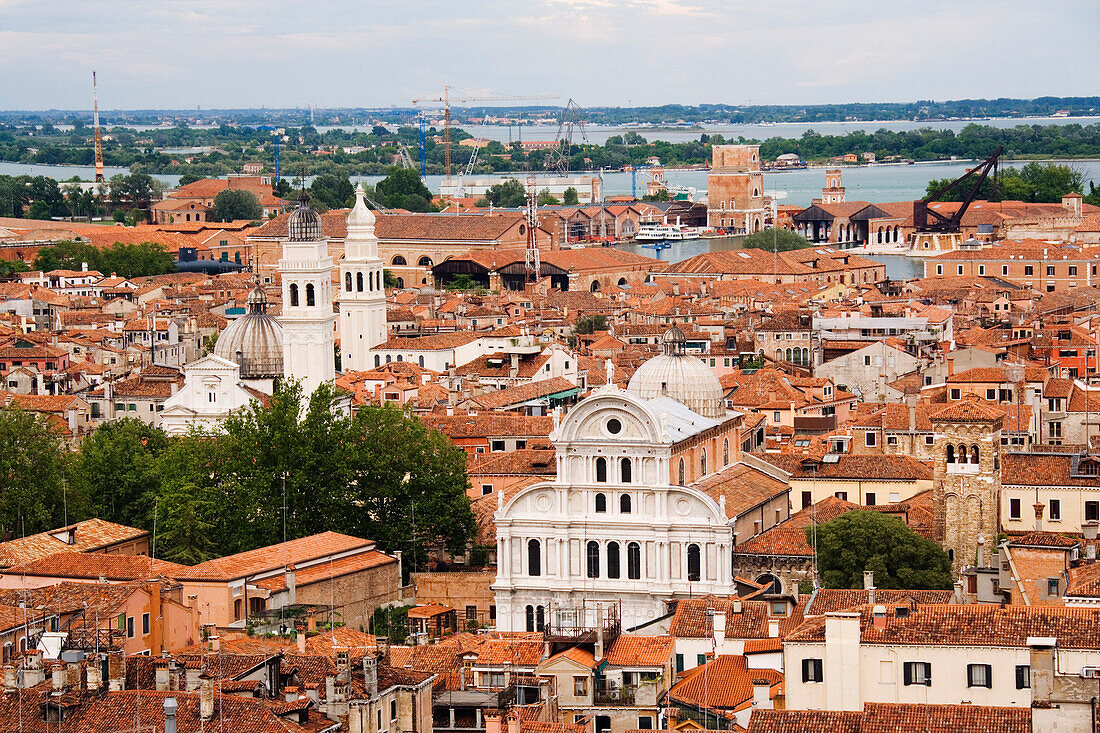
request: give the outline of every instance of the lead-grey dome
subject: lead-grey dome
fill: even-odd
[[[295,242],[301,242],[316,241],[322,239],[321,217],[309,205],[310,196],[303,191],[300,195],[298,208],[291,213],[288,219],[288,232],[289,240]]]
[[[215,356],[237,363],[240,367],[242,379],[263,379],[281,377],[283,372],[282,331],[277,319],[267,313],[267,298],[261,286],[257,285],[248,297],[248,314],[233,321],[219,336],[214,349]]]
[[[662,337],[663,353],[648,360],[640,366],[630,380],[627,391],[643,399],[654,399],[660,397],[671,397],[698,414],[710,418],[721,418],[725,416],[723,390],[715,373],[701,360],[684,352],[687,336],[678,328],[673,325]]]

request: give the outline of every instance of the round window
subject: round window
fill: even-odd
[[[620,433],[622,429],[621,423],[617,418],[612,418],[607,421],[606,426],[608,433],[615,435]]]

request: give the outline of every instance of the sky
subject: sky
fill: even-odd
[[[90,109],[90,72],[97,69],[102,109],[152,109],[409,106],[412,99],[438,97],[447,83],[466,96],[556,95],[558,101],[534,101],[529,104],[563,104],[572,97],[582,106],[640,106],[672,103],[805,104],[976,98],[1098,95],[1100,0],[922,0],[471,0],[265,0],[111,0],[97,3],[72,0],[0,0],[0,109]]]

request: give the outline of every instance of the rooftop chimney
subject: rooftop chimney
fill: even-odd
[[[740,597],[735,597],[732,602],[731,611],[738,614],[742,613],[742,602]]]
[[[157,660],[155,663],[155,687],[156,691],[169,691],[169,678],[167,660]]]
[[[873,624],[875,629],[878,630],[885,628],[887,619],[887,611],[885,605],[874,605],[872,610],[873,616]]]
[[[769,681],[765,679],[753,679],[752,684],[753,698],[752,705],[753,709],[772,709],[773,707],[770,693],[771,689],[771,685]]]
[[[304,626],[298,625],[296,628],[296,641],[297,651],[299,655],[306,655],[306,631]]]
[[[768,638],[779,638],[779,620],[773,618],[768,620]]]
[[[867,592],[868,597],[867,604],[875,604],[875,595],[874,572],[870,570],[865,570],[863,573],[864,588]]]
[[[1093,520],[1082,523],[1082,529],[1085,540],[1096,540],[1098,533],[1098,527],[1100,527],[1100,523],[1095,520]]]
[[[4,688],[5,693],[10,692],[14,692],[17,688],[17,682],[16,671],[14,667],[10,665],[6,665],[3,670]]]
[[[285,580],[288,596],[288,601],[289,605],[296,605],[296,589],[295,566],[291,563],[285,567]]]
[[[1033,506],[1035,513],[1035,531],[1039,532],[1043,531],[1042,522],[1045,505],[1041,502],[1037,501]]]
[[[63,665],[59,663],[52,667],[51,672],[51,677],[52,689],[56,692],[62,692],[65,688],[65,669]]]
[[[204,672],[200,677],[200,716],[203,721],[209,721],[213,719],[214,713],[214,679],[212,675]]]
[[[723,611],[715,611],[713,615],[712,624],[715,648],[720,650],[725,639],[726,621],[726,613]]]
[[[365,686],[368,692],[369,698],[373,699],[378,693],[378,671],[377,666],[378,662],[377,657],[373,654],[367,653],[363,659],[363,667]]]
[[[176,719],[177,701],[174,697],[164,698],[163,705],[165,717],[164,729],[164,733],[177,733],[177,723]]]

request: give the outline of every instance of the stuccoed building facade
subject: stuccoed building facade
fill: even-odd
[[[500,631],[546,631],[549,636],[582,640],[589,629],[630,629],[667,613],[666,600],[709,594],[726,595],[734,592],[730,562],[733,534],[723,497],[716,500],[687,484],[738,462],[740,415],[725,412],[718,378],[701,361],[683,352],[683,333],[674,328],[665,335],[664,352],[638,369],[626,391],[608,385],[574,407],[550,435],[556,447],[557,479],[525,488],[505,504],[502,493],[496,518],[499,564],[494,590]]]

